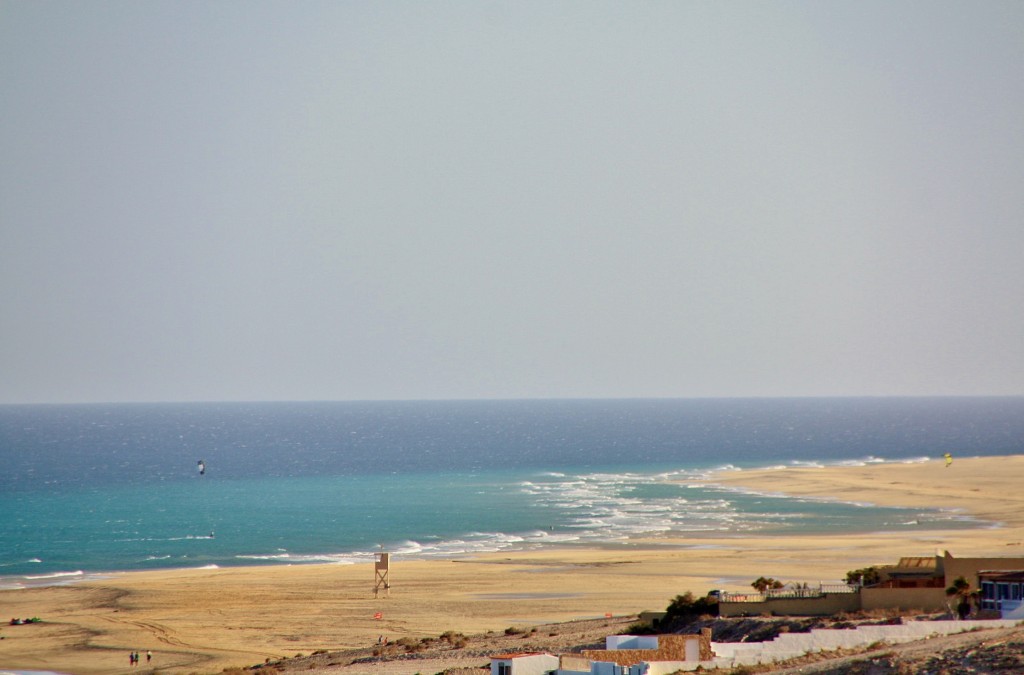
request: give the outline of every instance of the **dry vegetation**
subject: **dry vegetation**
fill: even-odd
[[[624,633],[635,627],[635,617],[618,617],[613,619],[560,623],[527,628],[514,626],[503,631],[470,636],[447,632],[433,638],[405,638],[383,648],[320,653],[257,666],[249,670],[230,671],[230,675],[252,675],[253,671],[264,673],[356,674],[403,675],[464,674],[489,672],[489,655],[508,652],[541,651],[568,653],[602,646],[607,635]],[[877,644],[863,650],[841,650],[812,654],[785,663],[740,668],[720,673],[732,675],[754,675],[758,673],[836,675],[907,675],[920,673],[931,675],[1008,675],[1024,672],[1024,625],[1013,629],[982,630],[899,645]],[[832,618],[789,618],[702,619],[681,632],[711,626],[716,641],[736,641],[744,638],[762,640],[784,632],[797,632],[819,627],[843,628],[859,624],[895,623],[900,619],[888,612],[869,615],[848,615]]]

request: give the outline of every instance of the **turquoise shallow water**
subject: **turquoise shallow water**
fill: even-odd
[[[684,479],[702,474],[698,471],[561,473],[500,470],[470,474],[434,474],[223,479],[209,478],[154,485],[75,490],[56,494],[34,493],[0,497],[4,512],[12,514],[2,529],[6,545],[0,559],[0,573],[9,585],[70,581],[101,571],[162,568],[318,562],[355,562],[368,559],[380,547],[407,557],[454,556],[480,552],[551,545],[621,544],[636,536],[683,535],[695,540],[708,533],[764,531],[808,531],[898,529],[910,532],[941,520],[944,527],[973,526],[956,515],[797,500],[688,487]]]
[[[911,535],[940,521],[943,527],[979,526],[955,514],[806,501],[694,487],[690,481],[717,467],[877,461],[910,462],[973,443],[1008,454],[1022,449],[1013,443],[1024,409],[1021,399],[967,400],[959,414],[949,400],[893,402],[894,411],[873,401],[769,402],[516,402],[484,404],[255,404],[251,405],[0,407],[0,458],[13,472],[0,479],[0,587],[69,582],[108,571],[158,568],[361,561],[383,548],[405,557],[456,556],[476,552],[555,545],[622,545],[637,536],[675,535],[699,542],[708,533],[898,529]],[[205,476],[195,470],[200,457],[208,466]]]

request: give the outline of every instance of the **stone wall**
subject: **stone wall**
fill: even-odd
[[[686,646],[688,642],[696,642],[698,646],[697,652],[699,660],[705,661],[713,659],[713,653],[711,649],[711,629],[703,629],[700,635],[658,635],[658,649],[583,650],[580,655],[593,661],[611,662],[621,666],[628,666],[643,662],[668,661],[687,661]]]
[[[699,661],[711,661],[715,656],[711,645],[712,641],[712,628],[702,628],[700,635],[700,654]]]

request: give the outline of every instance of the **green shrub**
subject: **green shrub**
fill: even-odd
[[[646,635],[653,634],[656,632],[651,623],[642,621],[631,624],[627,629],[627,634],[634,635]]]
[[[677,595],[666,609],[666,614],[661,622],[662,626],[673,622],[685,620],[691,621],[705,614],[718,616],[718,602],[716,598],[706,596],[699,598],[695,598],[692,592],[688,591],[681,595]]]

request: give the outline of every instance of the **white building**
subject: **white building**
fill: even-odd
[[[560,664],[560,657],[547,653],[526,652],[495,655],[491,657],[491,675],[545,675],[558,671]]]

